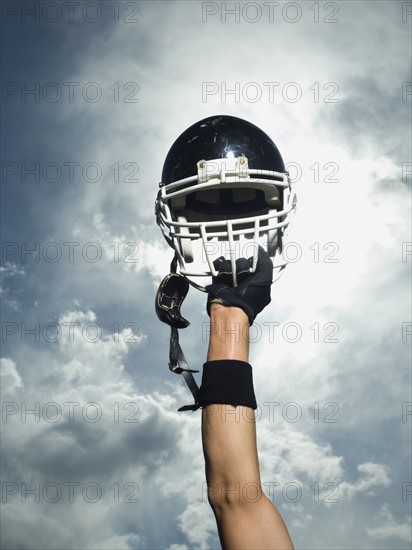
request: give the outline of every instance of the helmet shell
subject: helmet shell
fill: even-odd
[[[250,169],[270,170],[278,172],[285,172],[285,167],[281,154],[271,138],[257,126],[241,118],[224,115],[215,115],[196,122],[182,133],[171,146],[164,163],[161,184],[168,184],[192,176],[197,173],[197,163],[201,160],[209,160],[222,159],[230,157],[235,158],[247,156]]]

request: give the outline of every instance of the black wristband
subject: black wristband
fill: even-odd
[[[217,360],[204,363],[203,368],[202,382],[200,388],[198,398],[198,402],[201,406],[205,406],[209,404],[229,404],[235,406],[241,405],[249,407],[253,409],[257,409],[257,405],[254,391],[252,369],[251,365],[247,362],[236,360]]]

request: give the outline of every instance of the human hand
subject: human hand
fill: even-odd
[[[253,256],[248,259],[242,258],[236,260],[236,272],[238,285],[233,288],[233,279],[231,262],[222,257],[214,261],[214,265],[218,272],[217,276],[212,278],[212,284],[205,287],[208,294],[207,310],[210,317],[211,303],[219,303],[225,306],[240,307],[248,317],[251,326],[255,318],[271,301],[270,296],[273,272],[273,264],[267,252],[259,245],[257,266],[255,272],[251,273],[251,269],[253,262]]]

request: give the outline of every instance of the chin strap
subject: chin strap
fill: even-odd
[[[169,358],[169,369],[176,374],[182,374],[193,396],[195,403],[191,405],[184,406],[179,408],[178,411],[183,411],[190,410],[194,411],[199,408],[198,399],[199,388],[192,374],[200,371],[189,369],[186,359],[179,343],[178,329],[172,326],[171,328]]]
[[[201,407],[198,401],[199,388],[192,374],[199,371],[190,369],[179,342],[179,336],[178,329],[187,327],[190,323],[181,315],[180,310],[181,305],[188,292],[189,284],[185,277],[176,273],[177,265],[177,258],[175,254],[170,267],[171,273],[166,276],[161,283],[157,292],[155,308],[159,320],[168,324],[171,328],[169,354],[169,369],[176,374],[181,374],[185,380],[193,396],[195,404],[181,407],[177,411],[183,411],[190,410],[195,411]]]

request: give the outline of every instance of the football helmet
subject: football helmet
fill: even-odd
[[[155,205],[156,220],[168,244],[174,249],[181,273],[198,289],[205,290],[197,278],[215,276],[217,272],[213,262],[218,256],[229,256],[232,265],[233,285],[237,286],[236,273],[236,258],[253,256],[252,272],[256,269],[259,244],[265,248],[271,258],[281,256],[283,237],[296,206],[296,196],[279,150],[269,136],[254,124],[237,117],[222,115],[217,115],[200,120],[184,131],[173,144],[166,157]],[[273,264],[279,275],[287,263],[284,258]]]

